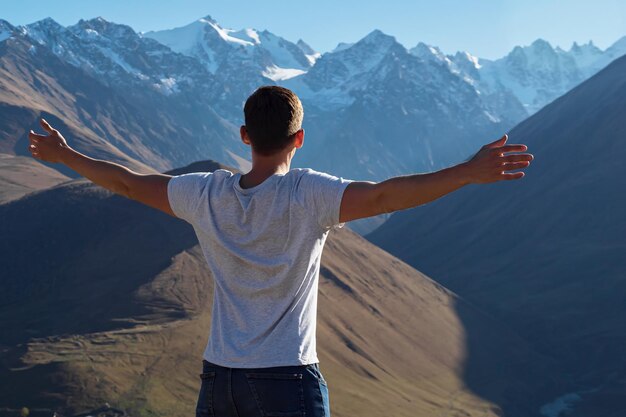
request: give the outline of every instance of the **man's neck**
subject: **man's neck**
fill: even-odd
[[[278,155],[267,157],[253,154],[252,169],[247,173],[241,176],[240,181],[240,185],[244,188],[250,188],[262,183],[264,181],[271,176],[277,174],[285,174],[290,171],[291,155]]]

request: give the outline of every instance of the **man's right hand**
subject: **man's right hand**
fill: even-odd
[[[470,183],[488,183],[503,180],[512,180],[524,177],[524,172],[519,172],[511,173],[506,171],[522,169],[528,167],[530,163],[534,158],[532,154],[528,153],[520,153],[505,155],[506,153],[515,152],[523,152],[527,150],[527,146],[522,144],[514,144],[504,145],[509,137],[505,134],[503,137],[491,143],[485,145],[469,160],[464,163],[466,170],[467,177]]]
[[[28,149],[34,158],[48,162],[57,163],[62,162],[62,155],[69,147],[66,140],[60,132],[50,126],[46,120],[42,118],[40,121],[41,127],[49,134],[45,135],[41,135],[36,133],[31,130],[29,133],[29,137],[30,143]]]

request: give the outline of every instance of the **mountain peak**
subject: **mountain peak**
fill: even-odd
[[[94,18],[88,19],[80,19],[79,24],[89,24],[94,25],[105,26],[111,24],[115,25],[115,23],[111,22],[110,22],[102,17],[103,16],[99,16]]]
[[[25,26],[21,27],[22,32],[41,45],[45,45],[50,43],[52,38],[53,40],[58,36],[60,36],[68,30],[50,17],[34,22]]]
[[[203,21],[204,21],[215,24],[219,24],[218,23],[211,15],[207,15],[198,20]]]
[[[0,28],[14,28],[14,26],[9,23],[9,22],[5,20],[0,18]]]
[[[461,62],[469,63],[473,68],[478,69],[482,67],[481,61],[485,61],[473,55],[466,51],[457,51],[454,57],[454,61],[458,64]]]
[[[626,50],[626,36],[623,36],[611,45],[608,49],[615,49]]]
[[[80,19],[77,25],[84,25],[86,24],[103,26],[112,23],[108,21],[101,16],[99,16],[89,19]]]
[[[569,51],[575,54],[579,54],[583,53],[587,51],[595,53],[601,53],[601,51],[598,47],[594,45],[592,41],[590,40],[587,44],[583,44],[581,45],[574,41]]]
[[[409,51],[413,54],[423,58],[433,56],[440,57],[444,57],[445,55],[438,47],[425,44],[424,42],[418,42],[418,44],[413,48]]]
[[[311,46],[301,39],[299,39],[296,43],[296,44],[305,54],[309,54],[311,55],[316,53],[316,52]]]
[[[32,28],[46,28],[55,30],[64,29],[64,27],[60,24],[50,17],[45,18],[27,25],[27,27]]]
[[[527,66],[530,59],[533,63],[537,60],[541,60],[544,58],[555,55],[558,51],[553,48],[550,43],[540,38],[533,42],[528,46],[515,46],[505,58],[511,62],[517,62],[517,65]]]
[[[363,41],[371,42],[386,41],[388,42],[391,41],[395,42],[395,37],[386,34],[380,30],[378,29],[374,29],[374,30],[367,34],[362,40]]]
[[[339,42],[337,45],[331,52],[338,52],[349,48],[355,44],[353,43]]]
[[[373,49],[374,50],[387,50],[395,44],[398,44],[394,36],[388,35],[384,33],[379,29],[375,29],[360,40],[354,46],[365,46]]]
[[[266,30],[259,32],[255,29],[251,28],[246,28],[241,30],[235,31],[227,32],[229,36],[251,43],[253,45],[257,45],[261,43],[260,35],[264,36],[265,38],[277,36]]]
[[[131,38],[138,36],[136,32],[129,26],[108,21],[99,15],[98,17],[87,20],[82,19],[75,25],[68,28],[75,34],[79,36],[81,32],[88,32],[93,35],[93,31],[112,39]]]
[[[39,22],[40,22],[44,24],[59,25],[59,23],[54,20],[54,19],[50,17],[46,17],[46,18],[40,20]]]
[[[553,51],[553,49],[550,43],[544,39],[538,38],[531,45],[532,49],[547,50]]]
[[[15,32],[15,28],[8,22],[2,19],[0,19],[0,42],[2,42],[11,37],[11,34]]]

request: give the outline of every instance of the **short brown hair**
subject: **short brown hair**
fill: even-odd
[[[258,88],[247,100],[244,107],[246,129],[253,148],[257,153],[268,156],[283,150],[292,140],[295,133],[301,129],[303,117],[303,107],[297,95],[287,88],[271,85],[267,85]]]

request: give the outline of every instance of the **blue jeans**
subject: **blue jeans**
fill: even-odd
[[[203,360],[200,391],[196,408],[196,417],[330,417],[328,386],[319,369],[319,363],[306,365],[259,368],[228,368]]]

